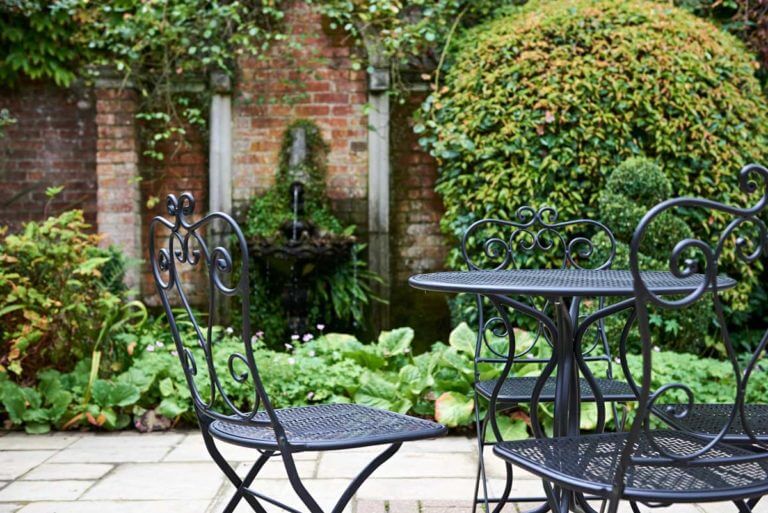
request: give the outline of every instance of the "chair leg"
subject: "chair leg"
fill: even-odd
[[[347,505],[359,488],[375,470],[392,457],[401,447],[402,443],[398,442],[390,445],[367,465],[350,483],[344,491],[333,508],[332,513],[341,513]],[[323,511],[301,481],[300,477],[297,472],[292,457],[284,457],[284,461],[288,475],[289,480],[294,490],[300,498],[309,509],[311,513],[323,513]]]
[[[333,508],[332,513],[342,513],[343,510],[359,488],[375,470],[392,457],[400,448],[403,443],[399,442],[391,445],[370,462],[354,479],[345,490]]]
[[[487,411],[484,419],[480,419],[479,406],[477,394],[475,391],[475,416],[478,445],[478,465],[475,485],[473,507],[472,513],[476,513],[477,505],[479,501],[478,493],[480,484],[482,481],[483,495],[484,513],[490,513],[490,508],[488,498],[487,476],[486,476],[484,460],[485,434],[487,426],[488,414]]]
[[[257,505],[251,504],[254,510],[260,513],[264,512],[263,508],[256,500],[256,498],[249,494],[247,490],[263,466],[274,453],[275,452],[269,451],[261,454],[260,458],[256,461],[247,474],[243,479],[241,484],[225,508],[223,513],[232,513],[241,499],[244,498],[250,503],[249,498],[255,500]]]
[[[494,508],[493,513],[500,513],[506,504],[506,503],[510,496],[513,479],[513,470],[511,464],[505,461],[505,470],[506,478],[505,487],[499,499],[498,505]]]
[[[751,513],[754,507],[759,501],[762,498],[762,497],[754,498],[748,500],[744,500],[734,501],[734,503],[738,509],[739,513]]]
[[[300,477],[298,474],[293,457],[289,454],[283,454],[283,460],[289,481],[292,487],[301,500],[307,507],[311,513],[323,513],[323,511],[301,481]]]
[[[245,479],[241,479],[234,470],[223,457],[215,444],[214,440],[207,431],[205,425],[201,425],[201,430],[206,448],[216,464],[230,481],[236,489],[236,491],[225,508],[223,513],[232,513],[239,502],[243,499],[247,501],[254,511],[258,513],[266,513],[264,508],[255,497],[247,492],[247,489],[263,466],[274,453],[273,451],[264,451],[246,475]]]

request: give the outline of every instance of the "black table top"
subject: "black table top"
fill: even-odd
[[[594,270],[555,269],[551,270],[509,270],[440,272],[414,275],[409,278],[409,284],[415,288],[429,291],[509,295],[554,296],[572,297],[577,296],[625,296],[629,297],[634,295],[632,275],[629,270]],[[647,271],[642,273],[645,281],[650,290],[659,295],[685,294],[691,292],[701,285],[705,275],[697,274],[681,279],[666,271]],[[717,279],[718,289],[732,288],[737,282],[728,276],[720,275]]]

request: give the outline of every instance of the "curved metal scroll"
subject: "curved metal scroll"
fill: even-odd
[[[529,206],[522,206],[515,213],[514,220],[484,219],[475,222],[467,228],[462,238],[461,245],[462,256],[471,270],[499,270],[511,267],[517,255],[531,255],[538,253],[551,256],[563,267],[587,268],[597,270],[609,268],[616,254],[616,242],[613,234],[603,223],[589,219],[579,219],[559,222],[557,210],[546,205],[536,210]],[[582,264],[588,263],[595,251],[594,236],[598,233],[603,233],[609,241],[609,254],[605,259],[592,266],[586,267]],[[471,245],[480,246],[482,250],[481,255],[490,262],[486,265],[471,256]]]
[[[248,250],[245,239],[237,223],[226,213],[212,212],[196,221],[191,220],[195,209],[195,198],[188,192],[177,197],[170,194],[167,199],[167,211],[171,218],[157,216],[151,222],[149,230],[149,250],[154,280],[170,325],[172,334],[196,410],[204,417],[244,423],[253,422],[271,423],[279,434],[282,430],[260,379],[252,348],[249,318]],[[225,391],[213,360],[213,322],[218,303],[225,297],[240,296],[242,308],[242,352],[231,353],[226,360],[226,368],[236,383],[243,384],[249,381],[253,384],[253,396],[247,405],[236,404]],[[193,271],[205,273],[208,287],[208,302],[207,323],[202,327],[190,302],[185,279]],[[217,221],[224,224],[232,235],[233,245],[238,252],[239,259],[235,260],[231,251],[223,246],[209,247],[204,233]],[[191,322],[193,344],[199,348],[198,355],[202,354],[204,362],[196,361],[193,351],[185,344],[184,337],[188,333],[180,331],[169,294],[176,294],[183,310]],[[203,379],[208,383],[208,393],[202,393],[197,382]],[[269,419],[256,417],[262,404]],[[198,375],[202,367],[207,370],[207,376]],[[159,239],[164,242],[158,247]]]
[[[768,169],[752,163],[741,170],[738,177],[741,191],[748,196],[759,196],[751,207],[741,208],[706,199],[685,197],[665,201],[652,208],[640,221],[630,245],[630,264],[636,296],[636,320],[641,339],[643,363],[641,380],[635,380],[628,376],[630,382],[639,394],[638,408],[622,458],[618,479],[622,477],[630,461],[652,465],[666,464],[695,466],[734,463],[734,458],[724,459],[712,454],[714,446],[724,440],[738,416],[751,443],[764,449],[768,448],[768,444],[758,439],[748,417],[745,406],[745,392],[759,360],[768,345],[768,330],[745,365],[740,362],[731,339],[722,298],[723,290],[718,287],[719,265],[726,250],[735,252],[737,266],[749,267],[768,254],[768,230],[760,215],[765,213],[768,202]],[[651,390],[651,367],[653,348],[649,318],[649,307],[665,310],[685,308],[705,299],[711,301],[716,324],[735,378],[734,400],[729,415],[718,432],[709,434],[693,433],[702,443],[697,449],[686,452],[673,452],[653,443],[653,436],[647,436],[659,456],[650,457],[634,454],[634,447],[642,432],[650,433],[650,418],[666,394],[675,391],[686,396],[687,405],[675,417],[684,420],[697,400],[691,388],[686,383],[667,383],[655,390]],[[713,223],[725,218],[724,228],[705,238],[690,238],[679,241],[670,252],[669,270],[677,278],[686,278],[698,272],[702,275],[701,283],[684,297],[662,297],[649,288],[641,271],[639,254],[642,243],[649,227],[663,212],[681,208],[688,212],[703,211]],[[751,461],[768,458],[766,452],[756,452],[738,460]],[[622,346],[626,337],[626,332],[622,337]],[[615,481],[616,486],[621,486],[621,481]],[[623,361],[626,348],[622,348]]]
[[[554,207],[542,206],[537,210],[529,206],[521,206],[515,213],[513,220],[494,219],[490,218],[478,220],[468,227],[461,239],[461,253],[469,270],[501,270],[515,267],[522,263],[519,257],[532,257],[539,255],[549,257],[560,268],[594,269],[599,270],[610,268],[616,255],[616,240],[609,228],[599,221],[588,219],[558,221],[558,212]],[[494,348],[488,339],[488,330],[500,337],[506,334],[493,328],[503,324],[497,315],[484,320],[484,306],[479,295],[477,303],[480,320],[478,328],[478,357],[483,349],[502,361],[507,355]],[[542,338],[551,347],[552,343],[542,325],[538,322],[535,341],[514,355],[515,359],[530,357]],[[592,262],[596,254],[596,244],[595,237],[599,234],[604,235],[608,244],[607,255],[598,261]],[[586,355],[603,343],[604,333],[598,333],[592,346],[585,350]],[[546,302],[537,309],[544,312],[550,308],[550,303]]]

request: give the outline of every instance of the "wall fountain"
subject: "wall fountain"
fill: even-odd
[[[255,263],[256,281],[255,286],[267,291],[267,295],[254,299],[264,305],[272,300],[272,308],[281,307],[284,325],[291,334],[298,335],[311,332],[317,323],[332,323],[334,315],[317,311],[318,295],[331,297],[335,292],[332,287],[340,280],[331,278],[340,272],[352,272],[355,282],[345,285],[368,293],[367,284],[357,282],[358,269],[356,239],[352,233],[353,227],[346,228],[330,213],[324,193],[324,169],[317,163],[326,156],[311,153],[323,150],[324,146],[318,146],[319,130],[309,122],[297,122],[286,131],[283,160],[277,174],[275,187],[264,196],[255,199],[249,217],[250,231],[250,251]],[[259,330],[259,304],[255,304],[257,318],[252,320]],[[273,233],[265,233],[264,226],[268,220],[273,227]],[[286,219],[276,219],[274,210],[280,212],[277,216]],[[274,304],[277,295],[281,305]],[[315,141],[313,145],[308,144],[308,139]],[[264,322],[275,320],[265,318]]]

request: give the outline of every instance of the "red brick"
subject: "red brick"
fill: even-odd
[[[0,88],[0,108],[7,108],[18,123],[5,128],[5,137],[2,142],[3,152],[0,162],[0,209],[0,225],[10,225],[11,230],[17,230],[22,222],[43,218],[43,205],[49,201],[44,192],[47,186],[62,185],[65,189],[61,200],[51,202],[49,213],[57,213],[63,208],[72,208],[73,203],[84,208],[87,223],[95,224],[94,210],[87,205],[95,202],[95,164],[96,142],[95,113],[91,91],[81,88],[65,89],[37,82],[26,82],[11,90]],[[22,188],[36,185],[36,189],[18,197]],[[82,102],[83,108],[77,106]]]

